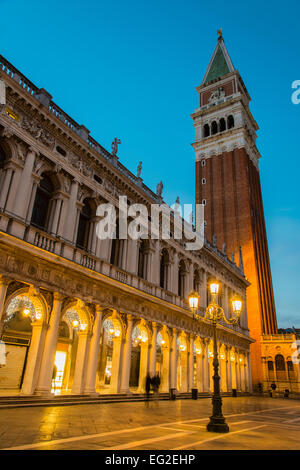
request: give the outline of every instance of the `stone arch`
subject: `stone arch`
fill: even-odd
[[[124,324],[120,315],[115,309],[106,309],[103,316],[102,326],[102,330],[100,338],[100,344],[97,368],[96,381],[96,390],[99,392],[108,391],[112,393],[117,393],[119,388],[119,380],[120,362],[122,342],[125,336],[125,329]]]
[[[42,294],[32,286],[28,287],[24,287],[15,291],[7,297],[4,307],[4,321],[10,303],[12,302],[14,298],[20,297],[20,302],[22,299],[28,298],[32,304],[34,308],[36,314],[33,318],[33,313],[29,315],[32,316],[32,321],[37,321],[46,324],[48,320],[49,312],[48,304]]]
[[[208,123],[206,123],[205,125],[204,123],[203,130],[203,136],[204,138],[210,136],[210,127]]]
[[[54,374],[52,382],[52,389],[56,394],[64,390],[72,391],[76,395],[82,393],[84,384],[82,379],[84,372],[88,349],[89,339],[92,329],[93,322],[91,313],[89,309],[81,299],[71,299],[66,301],[61,312],[59,327],[54,363]]]
[[[75,300],[72,300],[66,304],[63,310],[62,309],[61,320],[69,312],[74,313],[74,319],[79,321],[79,325],[76,327],[78,330],[85,331],[90,333],[92,330],[92,317],[90,311],[83,301],[79,299]],[[72,319],[72,315],[70,315],[69,320],[70,322]]]
[[[3,161],[7,161],[13,157],[17,155],[16,145],[13,143],[12,139],[2,138],[0,138],[0,148],[1,158],[0,163],[3,158]],[[0,168],[1,170],[1,165]]]
[[[133,326],[131,338],[131,357],[130,378],[130,382],[129,384],[131,388],[135,389],[139,392],[144,392],[144,383],[148,369],[149,362],[149,346],[151,343],[152,333],[145,319],[141,318],[135,321]]]
[[[3,325],[3,329],[1,339],[2,347],[5,351],[5,362],[0,369],[0,388],[18,390],[22,389],[22,392],[26,394],[32,394],[35,388],[38,370],[36,366],[38,359],[39,352],[43,343],[43,337],[44,327],[48,319],[48,306],[46,301],[39,291],[32,286],[28,287],[24,287],[15,291],[7,297],[4,308]]]

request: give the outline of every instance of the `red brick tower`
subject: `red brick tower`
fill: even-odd
[[[234,67],[228,53],[220,32],[218,42],[201,85],[197,89],[200,98],[199,107],[192,116],[196,133],[196,140],[193,145],[196,158],[196,203],[205,204],[205,236],[211,242],[215,236],[218,248],[225,250],[230,258],[233,252],[236,257],[241,246],[243,256],[244,272],[251,284],[247,291],[247,309],[250,334],[256,341],[251,347],[253,385],[263,381],[262,370],[260,340],[262,334],[277,334],[277,325],[264,215],[258,163],[260,156],[256,146],[256,133],[258,126],[249,109],[250,97],[239,73]]]

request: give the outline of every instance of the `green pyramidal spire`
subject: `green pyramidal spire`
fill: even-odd
[[[234,71],[234,68],[226,48],[222,35],[219,32],[218,42],[211,60],[207,70],[202,84],[206,84],[212,81],[222,77],[230,72]]]

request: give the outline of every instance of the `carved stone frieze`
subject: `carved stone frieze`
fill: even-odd
[[[46,130],[37,123],[31,118],[26,117],[28,116],[23,116],[21,123],[22,128],[27,131],[30,135],[52,149],[54,147],[55,141],[54,137]]]

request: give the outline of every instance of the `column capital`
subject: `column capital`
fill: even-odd
[[[79,330],[77,333],[78,337],[91,336],[91,334],[89,330],[87,329],[83,330]]]
[[[126,319],[127,317],[128,322],[132,322],[134,318],[135,317],[131,314],[126,314]]]
[[[40,294],[40,290],[39,287],[32,285],[30,285],[28,289],[28,295],[32,296],[36,296]]]
[[[0,274],[0,286],[8,286],[9,284],[12,280],[12,279],[2,274]]]
[[[153,329],[156,329],[158,325],[157,322],[153,321],[152,324]]]
[[[103,307],[98,304],[95,305],[95,310],[96,314],[102,314],[105,308],[106,307]]]
[[[62,302],[64,300],[65,296],[62,294],[58,292],[54,292],[53,295],[53,299],[58,302]]]
[[[40,154],[39,150],[33,147],[34,146],[29,146],[27,156],[30,153],[34,154],[36,156]]]

